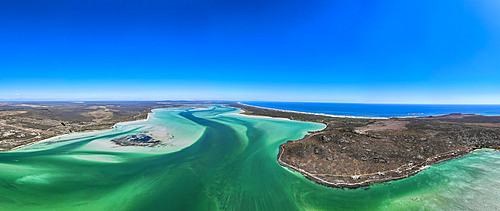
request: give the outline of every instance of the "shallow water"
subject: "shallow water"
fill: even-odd
[[[482,150],[462,158],[435,165],[408,179],[373,186],[368,189],[345,190],[324,187],[307,180],[299,174],[280,166],[276,161],[279,145],[289,140],[301,139],[309,130],[323,129],[323,125],[312,123],[266,118],[245,117],[237,114],[238,109],[217,106],[207,109],[157,109],[147,122],[120,123],[114,130],[69,135],[10,152],[0,153],[0,210],[403,210],[500,210],[500,203],[496,199],[500,197],[500,153],[489,150]],[[144,131],[158,131],[159,136],[168,133],[174,137],[168,146],[151,148],[145,147],[118,147],[109,141],[114,138]]]

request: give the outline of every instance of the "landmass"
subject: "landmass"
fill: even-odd
[[[288,142],[280,146],[279,154],[277,160],[281,165],[295,170],[303,174],[307,178],[319,184],[331,187],[342,188],[358,188],[409,177],[434,164],[466,155],[477,149],[489,148],[500,149],[500,116],[483,116],[471,114],[453,114],[438,116],[402,118],[373,119],[363,118],[346,118],[269,109],[234,103],[229,105],[244,110],[243,114],[287,118],[293,120],[315,122],[325,124],[325,129],[311,132],[302,139]]]
[[[302,139],[290,141],[280,146],[277,160],[282,166],[296,170],[312,181],[325,186],[340,188],[358,188],[409,177],[436,163],[460,157],[478,149],[489,148],[500,149],[500,116],[483,116],[471,114],[452,114],[439,116],[400,118],[363,118],[330,116],[255,107],[233,102],[207,101],[167,101],[165,102],[8,102],[0,103],[0,152],[29,145],[48,138],[69,133],[109,129],[119,122],[142,120],[155,108],[189,107],[197,107],[207,104],[221,104],[242,109],[244,115],[252,115],[285,118],[292,120],[314,122],[324,124],[325,129],[311,132]],[[134,135],[130,135],[110,140],[118,146],[146,146],[153,147],[163,144],[162,139],[171,138],[168,133],[162,134],[139,133]]]
[[[84,132],[109,129],[113,128],[116,123],[141,120],[145,120],[152,109],[161,108],[183,107],[204,104],[215,103],[212,101],[184,101],[138,102],[134,101],[130,102],[121,101],[117,102],[46,102],[0,102],[0,151],[6,151],[25,146],[53,137],[70,133],[79,132]],[[152,135],[142,134],[138,137],[129,137],[114,141],[117,145],[124,146],[154,146],[158,145],[158,140],[151,140]],[[146,138],[141,136],[148,136],[150,140],[145,140]]]

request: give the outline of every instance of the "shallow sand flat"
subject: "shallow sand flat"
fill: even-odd
[[[107,155],[70,155],[65,157],[70,158],[72,158],[80,160],[89,161],[101,162],[108,163],[119,163],[124,161],[119,156]]]
[[[161,109],[155,109],[146,122],[141,122],[121,123],[116,125],[116,132],[122,132],[121,136],[113,136],[108,138],[96,140],[89,143],[79,149],[81,151],[97,151],[145,153],[160,154],[176,152],[191,145],[200,138],[204,131],[204,127],[198,125],[178,115],[187,109],[168,109],[168,111]],[[131,134],[137,133],[139,132],[145,132],[157,139],[162,140],[162,145],[151,147],[129,146],[120,146],[110,141],[114,138]],[[169,120],[169,122],[165,122],[165,118]]]
[[[87,139],[93,139],[102,135],[110,133],[111,130],[104,131],[100,131],[88,132],[76,133],[66,134],[39,141],[32,144],[8,151],[1,153],[12,153],[23,152],[38,151],[51,149],[63,146],[72,143],[79,142],[83,141]]]

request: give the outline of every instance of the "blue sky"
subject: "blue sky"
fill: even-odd
[[[108,1],[86,0],[26,0],[28,1],[0,1],[0,99],[69,100],[187,100],[193,99],[291,101],[383,103],[500,103],[500,1],[351,1],[255,1],[203,0],[139,1],[117,0]]]

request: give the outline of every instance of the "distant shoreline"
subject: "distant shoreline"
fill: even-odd
[[[240,102],[236,102],[239,104],[253,107],[273,110],[277,111],[299,113],[304,114],[319,115],[331,117],[346,118],[354,118],[377,119],[402,118],[416,118],[427,117],[442,116],[454,113],[472,114],[484,116],[500,116],[500,105],[450,105],[440,104],[436,105],[428,104],[430,105],[424,104],[378,104],[374,103],[373,105],[378,105],[382,106],[387,105],[392,106],[396,105],[405,106],[424,106],[499,106],[494,108],[499,111],[496,113],[486,113],[472,109],[475,111],[459,110],[460,108],[447,110],[443,110],[431,111],[418,111],[418,108],[414,112],[410,110],[407,113],[402,111],[392,114],[387,113],[381,116],[371,116],[371,113],[377,114],[377,110],[370,113],[365,113],[365,117],[361,114],[357,115],[343,115],[323,113],[316,113],[316,111],[311,112],[307,111],[299,111],[288,108],[283,109],[279,108],[268,107],[248,104]],[[353,106],[360,105],[371,105],[373,104],[353,103],[331,103],[333,107],[337,104],[353,104]],[[324,103],[304,102],[274,102],[277,103],[292,103],[290,104],[299,103],[323,104]],[[279,104],[275,106],[280,107]]]
[[[238,104],[246,106],[258,108],[263,109],[273,110],[276,111],[293,113],[302,114],[313,115],[330,117],[341,118],[349,118],[368,119],[389,119],[389,117],[370,117],[356,116],[340,115],[336,115],[320,113],[305,112],[289,110],[280,109],[270,108],[258,106],[250,105],[239,102],[237,102]]]

